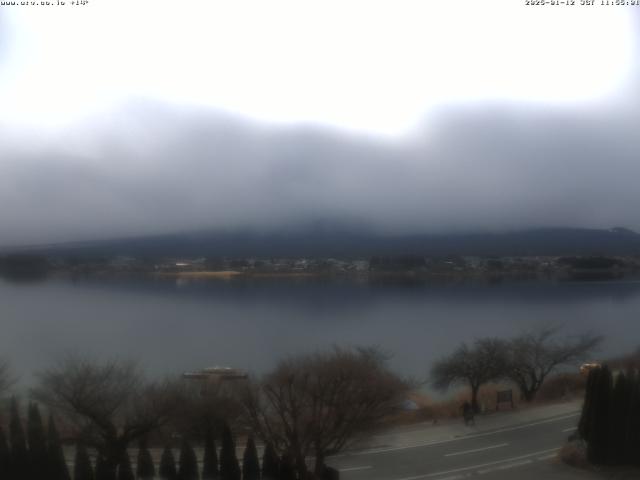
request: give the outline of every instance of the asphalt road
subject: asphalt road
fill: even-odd
[[[428,440],[428,433],[423,443],[383,446],[367,450],[353,452],[331,458],[328,463],[341,471],[341,480],[454,480],[476,476],[491,479],[515,479],[519,480],[540,479],[578,479],[591,478],[587,473],[564,466],[557,461],[557,451],[575,429],[579,416],[577,411],[549,418],[475,433],[471,427],[468,434],[444,440]]]

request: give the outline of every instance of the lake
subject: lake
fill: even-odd
[[[259,373],[267,371],[286,355],[337,345],[378,345],[392,354],[391,365],[397,372],[424,379],[433,361],[456,347],[461,342],[488,335],[509,336],[541,325],[562,325],[569,335],[592,329],[607,336],[598,357],[629,352],[640,346],[640,279],[593,282],[541,281],[505,281],[494,283],[467,280],[447,283],[415,282],[403,284],[322,278],[288,279],[178,280],[174,278],[50,278],[39,282],[11,282],[0,279],[0,356],[10,360],[23,385],[30,384],[33,373],[44,368],[66,351],[88,352],[99,357],[125,357],[138,360],[150,375],[176,373],[216,365],[243,368]]]

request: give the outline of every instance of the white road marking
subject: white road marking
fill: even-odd
[[[577,427],[570,427],[572,428],[563,429],[562,432],[563,433],[569,432],[577,430]]]
[[[553,453],[553,454],[537,457],[537,460],[542,461],[557,458],[557,453]]]
[[[341,472],[345,472],[356,471],[365,470],[373,468],[372,466],[357,466],[355,467],[340,468],[339,471]]]
[[[393,480],[419,480],[451,474],[472,470],[476,470],[496,465],[515,463],[519,460],[527,459],[554,451],[558,451],[558,448],[554,448],[506,459],[489,462],[450,470],[425,474],[409,477],[405,477]]]
[[[492,472],[510,469],[510,468],[514,468],[532,463],[532,460],[528,459],[516,462],[512,462],[504,465],[502,465],[491,468],[480,470],[479,469],[477,473],[481,475]]]
[[[580,415],[580,411],[575,413],[527,424],[512,427],[508,427],[488,432],[462,436],[443,440],[433,441],[415,444],[401,445],[396,447],[380,448],[376,448],[348,453],[333,456],[332,458],[338,458],[348,456],[359,456],[364,455],[384,453],[443,444],[477,438],[503,433],[559,421],[574,417]]]
[[[509,445],[508,443],[501,443],[503,444],[499,444],[481,448],[474,449],[458,452],[446,454],[443,456],[448,457],[449,457],[467,454],[474,453],[496,448],[505,447]]]

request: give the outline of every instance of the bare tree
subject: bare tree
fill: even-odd
[[[316,475],[322,475],[326,456],[339,452],[356,440],[364,433],[376,425],[378,421],[396,410],[408,388],[405,382],[387,369],[384,356],[376,348],[358,349],[346,349],[336,348],[331,351],[294,357],[281,362],[273,372],[265,377],[262,382],[250,385],[245,400],[245,408],[250,425],[261,438],[293,458],[299,478],[307,478],[307,457],[314,455]]]
[[[226,423],[235,424],[243,413],[242,397],[246,389],[246,384],[245,380],[202,381],[184,380],[180,383],[178,390],[180,397],[181,408],[175,413],[168,426],[174,431],[184,435],[195,441],[204,441],[209,431],[220,435]]]
[[[523,334],[513,339],[510,343],[510,355],[508,369],[508,376],[518,387],[524,400],[530,401],[534,400],[538,391],[550,373],[562,366],[577,364],[585,360],[602,342],[602,336],[591,333],[587,333],[574,337],[558,337],[560,328],[555,327],[545,328]]]
[[[68,422],[75,427],[78,439],[97,450],[104,462],[110,478],[115,479],[116,468],[130,443],[165,424],[176,407],[178,397],[173,394],[173,387],[168,382],[160,383],[146,382],[134,363],[121,361],[99,363],[77,356],[67,356],[55,366],[39,375],[39,385],[33,392],[34,397],[65,417]]]
[[[446,390],[454,384],[467,384],[471,390],[471,405],[475,412],[480,411],[477,398],[480,387],[488,382],[497,380],[505,376],[508,359],[508,344],[503,340],[496,338],[486,338],[476,340],[471,347],[463,343],[449,356],[437,361],[431,369],[431,382],[437,389]]]

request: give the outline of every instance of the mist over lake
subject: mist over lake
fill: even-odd
[[[33,373],[46,367],[60,354],[70,351],[89,353],[100,358],[135,358],[151,376],[175,373],[215,365],[245,368],[256,374],[267,372],[283,356],[338,345],[378,345],[393,355],[390,364],[395,371],[424,380],[432,362],[461,343],[482,336],[511,336],[536,326],[561,325],[568,336],[592,329],[607,337],[597,358],[633,351],[640,343],[640,279],[593,282],[542,281],[506,281],[491,283],[467,280],[448,283],[377,283],[317,278],[289,279],[179,280],[172,278],[128,277],[77,279],[52,278],[38,282],[10,282],[0,279],[0,352],[9,360],[25,386],[31,383]]]

